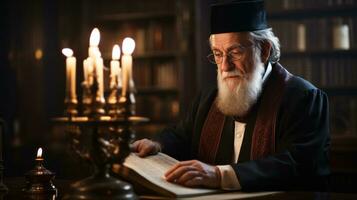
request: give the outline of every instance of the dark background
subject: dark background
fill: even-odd
[[[3,0],[0,4],[1,20],[0,31],[0,116],[6,123],[6,131],[3,137],[3,154],[5,170],[4,171],[5,177],[16,177],[21,176],[33,167],[35,155],[38,147],[43,147],[46,167],[57,173],[57,178],[69,178],[87,176],[90,170],[75,157],[68,147],[68,139],[64,134],[62,129],[55,126],[51,120],[54,117],[62,115],[64,110],[65,76],[65,58],[61,53],[61,49],[69,46],[74,50],[77,60],[77,78],[82,77],[81,62],[87,55],[89,34],[93,27],[98,25],[96,19],[98,9],[103,14],[112,13],[119,1],[109,0],[101,1],[87,0]],[[186,42],[189,46],[178,61],[183,63],[183,70],[179,73],[180,116],[184,115],[192,98],[202,88],[215,84],[215,67],[207,62],[206,56],[209,52],[208,40],[209,32],[209,4],[220,1],[208,0],[182,1],[189,16],[189,20],[183,20],[181,26],[186,28],[184,41],[175,41],[179,44]],[[356,149],[357,143],[357,133],[352,133],[353,137],[333,137],[332,145],[332,165],[334,172],[332,180],[339,190],[356,191],[350,186],[356,177],[357,161]],[[128,1],[127,9],[134,9],[138,7],[145,7],[142,2],[150,4],[150,0],[145,1]],[[356,89],[334,90],[334,92],[344,91],[343,98],[356,95]],[[305,15],[307,11],[294,12],[286,14],[293,20]],[[354,7],[342,6],[350,15],[355,16],[356,4]],[[335,9],[326,10],[326,18],[333,16]],[[342,57],[338,53],[328,53],[327,58]],[[346,54],[352,57],[357,53],[354,48]],[[356,126],[357,121],[352,121],[352,126]],[[328,93],[330,97],[336,94]],[[108,49],[112,47],[100,47]],[[281,61],[284,62],[284,54]],[[357,88],[356,84],[351,88]],[[81,89],[77,86],[77,92]],[[275,15],[276,19],[280,15]]]

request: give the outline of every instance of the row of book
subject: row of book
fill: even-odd
[[[274,11],[289,10],[306,9],[311,8],[332,7],[341,6],[339,7],[356,6],[357,2],[354,0],[312,0],[314,1],[308,0],[275,0],[273,1],[265,1],[266,7],[268,11]]]
[[[337,136],[357,136],[357,97],[355,96],[351,97],[343,96],[329,96],[330,114],[330,126],[331,134]]]
[[[137,87],[143,87],[145,88],[150,87],[154,87],[166,89],[178,89],[178,70],[176,66],[174,61],[162,61],[160,62],[139,62],[135,63],[135,67],[133,69],[133,76],[135,83]]]
[[[320,87],[338,88],[345,87],[357,87],[357,58],[338,58],[330,57],[328,58],[281,58],[281,62],[290,72],[294,74],[302,77],[308,80],[314,84]]]
[[[149,20],[149,21],[134,23],[124,23],[117,25],[114,31],[104,29],[101,44],[101,46],[106,47],[107,55],[111,55],[111,49],[115,43],[121,45],[121,43],[125,37],[132,37],[135,41],[136,45],[134,55],[144,55],[149,52],[154,52],[171,51],[176,48],[176,43],[171,41],[176,38],[176,34],[174,28],[174,24],[168,20],[164,20],[160,21]]]
[[[272,21],[270,24],[273,30],[280,40],[282,49],[285,51],[314,51],[334,49],[340,49],[345,50],[357,48],[357,17],[335,17],[333,18],[318,18],[314,19],[293,21],[289,20]]]
[[[145,0],[119,0],[121,1],[115,0],[106,0],[104,1],[99,1],[95,3],[97,5],[92,9],[94,9],[94,13],[95,13],[100,16],[102,15],[113,14],[123,13],[127,14],[134,13],[139,13],[158,12],[165,11],[174,13],[176,8],[176,4],[171,0],[149,0],[151,1]]]

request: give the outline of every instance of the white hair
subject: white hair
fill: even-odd
[[[269,61],[272,63],[275,63],[279,61],[280,59],[281,52],[280,51],[280,45],[279,38],[275,36],[275,35],[272,30],[272,28],[270,28],[266,29],[249,32],[253,39],[257,44],[259,44],[264,41],[268,41],[271,45],[271,49],[269,57]]]

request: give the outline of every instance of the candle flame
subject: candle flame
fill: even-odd
[[[112,55],[112,59],[115,60],[119,60],[120,56],[120,49],[119,45],[115,45],[113,46]]]
[[[69,48],[64,48],[63,50],[62,48],[62,53],[67,57],[71,57],[73,55],[73,51]]]
[[[135,48],[135,42],[132,38],[128,37],[126,37],[123,41],[122,47],[123,49],[123,53],[126,54],[132,54]]]
[[[100,33],[98,28],[94,28],[91,33],[90,38],[90,46],[98,46],[100,41]]]
[[[37,152],[37,158],[41,158],[42,156],[42,148],[39,148]]]

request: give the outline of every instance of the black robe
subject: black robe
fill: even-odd
[[[328,108],[328,100],[326,94],[305,80],[296,76],[292,76],[288,81],[284,91],[276,91],[283,92],[282,102],[279,109],[276,123],[275,144],[276,151],[274,154],[258,160],[250,160],[250,152],[252,138],[257,112],[261,99],[259,99],[246,119],[246,126],[241,151],[238,159],[238,163],[232,162],[234,150],[234,118],[227,116],[225,122],[222,135],[215,162],[216,165],[230,164],[236,172],[239,181],[243,190],[326,190],[327,177],[330,173],[329,166],[329,156],[330,142]],[[216,97],[217,89],[210,89],[200,93],[193,102],[188,114],[178,125],[164,129],[155,139],[160,142],[162,146],[162,151],[175,158],[182,160],[197,159],[201,131],[207,115],[212,103]],[[274,67],[281,67],[279,64],[275,64],[271,73],[268,79],[274,77]],[[268,80],[264,83],[269,84]]]

